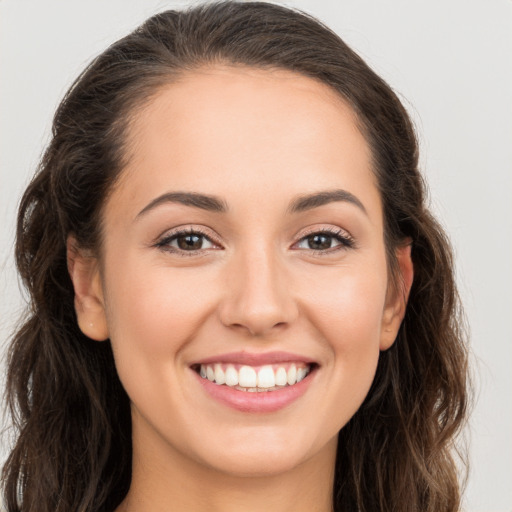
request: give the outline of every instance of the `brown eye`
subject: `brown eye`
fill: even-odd
[[[304,250],[308,250],[322,252],[346,248],[350,248],[354,246],[353,240],[344,230],[336,230],[335,232],[325,231],[321,231],[309,234],[303,238],[296,244],[296,248]]]
[[[331,248],[333,240],[332,236],[320,233],[316,234],[306,237],[308,248],[315,250],[325,250]]]
[[[156,244],[156,246],[162,249],[177,253],[181,253],[198,251],[219,248],[216,244],[214,244],[210,238],[201,232],[191,231],[180,231],[165,237]]]
[[[187,234],[185,235],[181,235],[176,238],[178,248],[184,250],[198,250],[202,248],[203,244],[204,237],[200,235],[194,234]]]

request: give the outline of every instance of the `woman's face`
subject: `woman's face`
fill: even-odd
[[[134,119],[129,132],[129,162],[103,210],[104,243],[101,264],[91,270],[87,294],[95,296],[97,308],[77,307],[81,327],[93,338],[111,337],[118,374],[131,400],[135,455],[150,460],[178,459],[226,473],[249,475],[273,474],[291,469],[308,460],[333,461],[338,433],[359,408],[373,380],[380,351],[392,345],[403,313],[403,303],[389,291],[381,203],[372,172],[370,151],[356,124],[354,114],[335,92],[317,81],[282,70],[268,71],[234,67],[214,67],[189,73],[162,89]]]

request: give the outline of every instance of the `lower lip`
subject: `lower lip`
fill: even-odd
[[[219,385],[204,378],[192,370],[196,376],[203,388],[211,397],[225,405],[242,412],[257,413],[268,413],[280,410],[290,405],[300,398],[307,390],[314,377],[316,370],[314,369],[301,381],[291,386],[287,386],[279,390],[263,392],[257,392],[241,391],[225,385]]]

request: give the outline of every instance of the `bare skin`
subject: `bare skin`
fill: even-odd
[[[76,248],[72,237],[69,241],[69,269],[75,286],[78,323],[88,337],[100,341],[110,337],[119,375],[132,403],[133,443],[133,476],[130,491],[117,512],[166,511],[330,512],[338,432],[358,410],[372,383],[380,352],[392,346],[403,317],[413,272],[408,246],[396,250],[404,285],[403,294],[390,287],[384,242],[381,202],[371,167],[369,149],[350,108],[328,86],[290,72],[221,66],[193,71],[161,90],[134,120],[129,132],[130,162],[104,208],[104,243],[101,260]],[[212,383],[199,371],[209,366],[226,370],[229,354],[246,366],[248,357],[271,363],[286,353],[286,361],[275,365],[304,367],[307,374],[302,381],[264,393],[291,397],[269,408],[248,392]]]
[[[247,511],[256,512],[274,510],[282,512],[305,511],[332,511],[332,491],[334,460],[328,461],[321,455],[277,477],[273,474],[260,477],[241,477],[229,474],[221,474],[191,462],[180,454],[174,454],[163,462],[172,462],[163,467],[148,467],[142,464],[134,464],[133,482],[128,496],[116,512],[129,512],[146,511],[167,512],[176,510],[205,511],[209,510],[231,512]],[[155,478],[155,474],[165,475],[166,493],[161,493],[162,478]],[[332,457],[335,452],[331,449],[336,443],[335,438],[326,449]]]

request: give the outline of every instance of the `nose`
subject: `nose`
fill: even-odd
[[[265,336],[277,330],[281,330],[292,323],[298,317],[298,307],[291,293],[290,276],[285,263],[269,250],[261,249],[257,251],[250,251],[235,258],[226,270],[227,274],[227,285],[219,310],[220,320],[227,327],[244,331],[253,336]]]

